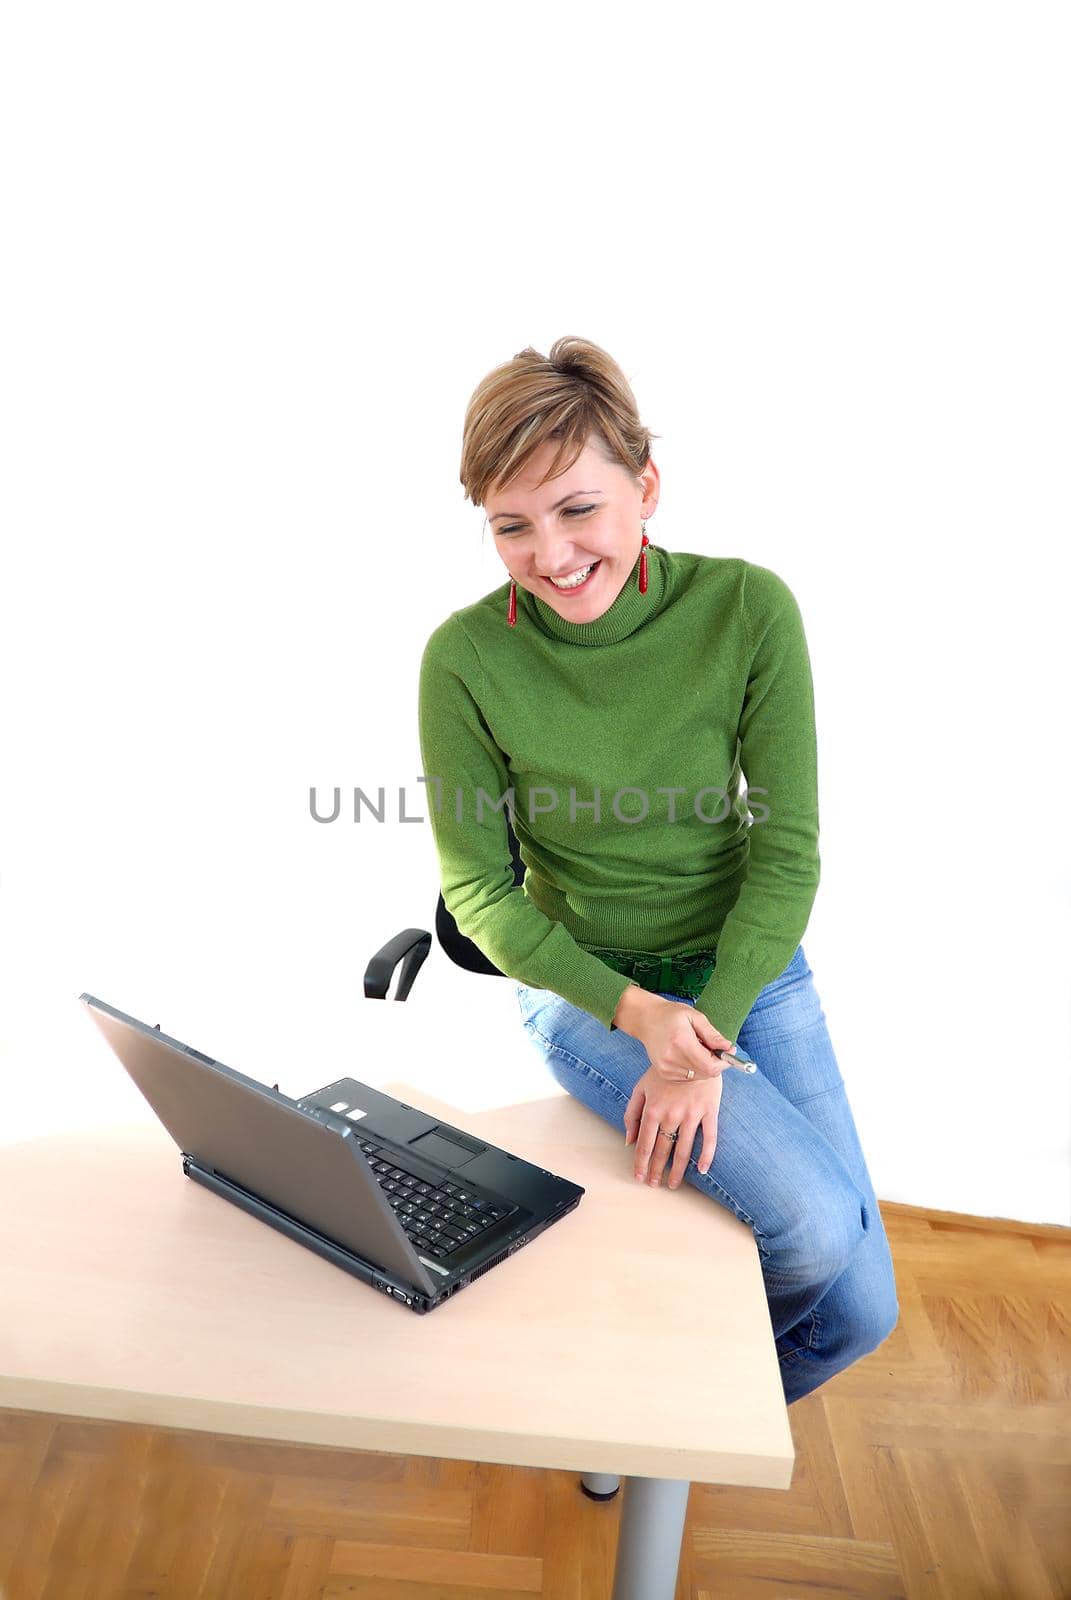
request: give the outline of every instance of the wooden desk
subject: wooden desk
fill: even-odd
[[[601,1489],[626,1474],[613,1600],[672,1600],[690,1481],[788,1489],[795,1456],[755,1243],[748,1227],[694,1190],[640,1187],[633,1182],[631,1154],[601,1119],[552,1085],[548,1097],[474,1113],[441,1102],[412,1080],[381,1083],[388,1092],[576,1181],[588,1190],[577,1209],[517,1254],[421,1318],[182,1176],[180,1152],[156,1120],[67,1131],[0,1147],[0,1404],[10,1407],[361,1449],[576,1470]]]

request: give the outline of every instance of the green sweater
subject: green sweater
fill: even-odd
[[[675,552],[648,545],[648,593],[638,593],[639,560],[609,611],[590,623],[571,622],[518,586],[516,627],[507,625],[509,582],[445,618],[424,646],[419,678],[420,746],[443,897],[459,928],[507,977],[555,992],[611,1028],[619,1000],[631,981],[590,952],[597,949],[664,955],[716,949],[716,965],[696,1007],[733,1042],[760,991],[784,971],[807,926],[820,876],[815,720],[810,662],[799,607],[787,584],[771,570],[741,559]],[[523,885],[515,884],[506,824],[507,811],[526,870]]]

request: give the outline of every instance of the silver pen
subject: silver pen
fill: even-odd
[[[714,1052],[725,1065],[736,1067],[748,1073],[754,1073],[757,1069],[757,1063],[749,1058],[735,1055],[727,1050],[719,1050]]]

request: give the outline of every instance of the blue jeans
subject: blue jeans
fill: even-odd
[[[805,950],[800,944],[784,972],[762,990],[738,1034],[738,1050],[758,1062],[757,1073],[724,1070],[715,1155],[705,1176],[697,1168],[704,1134],[697,1129],[684,1179],[752,1228],[758,1247],[786,1402],[792,1404],[883,1343],[896,1326],[899,1310],[891,1253]],[[637,1146],[624,1146],[624,1113],[638,1080],[652,1065],[643,1043],[621,1029],[608,1032],[599,1020],[549,990],[515,985],[524,1028],[560,1086],[611,1124],[621,1135],[622,1178],[631,1182]],[[662,997],[694,1006],[693,999],[662,990]]]

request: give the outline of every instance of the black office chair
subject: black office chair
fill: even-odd
[[[396,1000],[405,1001],[431,947],[431,932],[418,928],[407,928],[397,934],[372,956],[363,975],[366,998],[386,999],[395,970],[401,962],[401,972],[395,996]],[[454,963],[467,970],[494,976],[505,976],[472,941],[460,933],[454,918],[447,908],[440,889],[435,916],[435,930],[440,944]],[[610,1474],[584,1473],[581,1478],[581,1487],[586,1496],[598,1501],[610,1500],[619,1492],[620,1476]],[[516,886],[524,882],[525,868],[514,831],[505,812]]]
[[[420,928],[406,928],[393,937],[369,960],[364,977],[364,990],[367,998],[386,999],[395,970],[401,962],[401,973],[394,999],[401,1001],[406,999],[418,973],[431,948],[431,933]],[[495,976],[505,976],[475,944],[460,932],[453,916],[447,908],[440,889],[435,917],[435,931],[441,946],[454,963],[469,971]],[[525,870],[515,834],[505,811],[506,822],[513,864],[515,886],[524,882]]]

